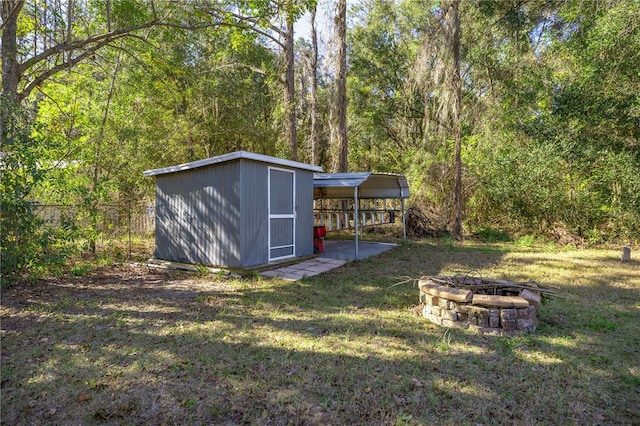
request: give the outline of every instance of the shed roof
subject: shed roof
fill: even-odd
[[[230,153],[221,155],[174,166],[149,170],[143,172],[143,176],[154,176],[190,170],[211,165],[241,159],[247,159],[272,164],[315,172],[322,172],[321,167],[295,161],[278,158],[270,156],[243,151],[237,151]]]
[[[409,198],[409,187],[405,176],[400,174],[369,172],[359,172],[357,173],[314,173],[314,197],[328,199],[346,199],[353,198],[354,194],[353,189],[358,187],[358,199],[391,198]]]

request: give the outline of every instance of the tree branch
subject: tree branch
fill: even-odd
[[[69,41],[60,43],[52,47],[29,59],[18,66],[18,73],[21,75],[28,69],[34,66],[34,65],[47,59],[54,55],[74,50],[78,50],[95,43],[103,46],[111,42],[136,31],[158,25],[156,21],[152,21],[141,25],[113,31],[106,33],[90,37],[86,39]]]
[[[16,19],[16,15],[17,15],[24,5],[24,0],[17,0],[11,7],[11,3],[7,0],[3,0],[2,8],[2,12],[6,9],[11,8],[8,13],[2,13],[2,23],[0,25],[0,30],[1,32],[7,22]]]
[[[19,100],[25,99],[31,92],[36,87],[52,76],[68,67],[73,66],[94,53],[101,48],[115,41],[125,37],[129,37],[140,38],[134,33],[141,30],[156,27],[167,27],[183,29],[194,30],[210,27],[220,26],[223,23],[215,22],[202,22],[194,24],[183,24],[158,21],[154,20],[143,24],[114,31],[90,37],[86,39],[69,41],[60,43],[50,48],[31,58],[18,66],[18,73],[21,79],[27,70],[32,68],[39,63],[44,62],[52,56],[75,50],[85,50],[80,55],[69,59],[43,72],[30,82],[26,86],[18,95]]]
[[[245,16],[235,12],[215,8],[210,9],[200,8],[201,11],[220,20],[220,25],[252,31],[269,39],[277,44],[284,49],[285,47],[284,43],[279,40],[279,38],[259,28],[259,17],[251,16]],[[279,37],[286,38],[286,32],[275,25],[269,24],[268,28],[277,33]],[[225,15],[231,16],[239,22],[229,22],[224,19]],[[246,24],[248,21],[250,25]]]
[[[84,51],[81,55],[70,59],[55,66],[45,71],[32,80],[18,95],[18,99],[21,101],[29,95],[33,89],[41,84],[51,76],[67,68],[75,65],[87,57],[94,54],[98,50],[116,39],[106,39],[88,49]],[[127,34],[121,34],[120,37],[125,37]]]

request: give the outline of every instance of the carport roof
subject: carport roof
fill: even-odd
[[[354,197],[354,188],[358,187],[358,199],[379,199],[392,198],[403,199],[409,197],[409,189],[407,181],[404,175],[388,173],[368,172],[358,172],[356,173],[314,173],[314,198],[319,199],[350,199]]]

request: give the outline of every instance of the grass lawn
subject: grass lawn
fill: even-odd
[[[2,288],[1,424],[224,424],[387,424],[406,425],[429,424],[640,424],[640,262],[620,263],[617,250],[576,250],[512,244],[451,243],[441,240],[426,240],[402,245],[378,257],[352,263],[319,276],[294,282],[252,276],[235,280],[127,266],[104,266],[83,274]],[[463,330],[438,328],[418,315],[418,289],[414,282],[397,285],[403,278],[471,272],[486,277],[554,284],[562,298],[549,300],[539,311],[537,332],[512,338],[481,336]]]

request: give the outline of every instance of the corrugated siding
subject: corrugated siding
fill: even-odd
[[[241,160],[241,210],[242,214],[240,239],[242,266],[246,267],[268,263],[268,196],[267,192],[268,176],[268,164],[254,161]]]
[[[314,224],[313,207],[313,173],[305,170],[296,170],[296,256],[308,256],[313,254],[313,228]]]
[[[156,176],[157,191],[156,196],[157,201],[156,248],[155,256],[158,258],[183,262],[213,265],[240,266],[240,196],[239,161],[234,161],[210,167],[206,167],[184,172]]]
[[[241,179],[242,194],[241,247],[242,266],[246,267],[264,264],[269,262],[268,233],[268,196],[267,192],[268,176],[268,168],[271,164],[247,160],[242,160]],[[314,224],[313,211],[313,172],[297,169],[289,169],[295,171],[296,211],[296,256],[307,256],[313,254],[313,228]],[[288,169],[278,164],[277,168]]]

